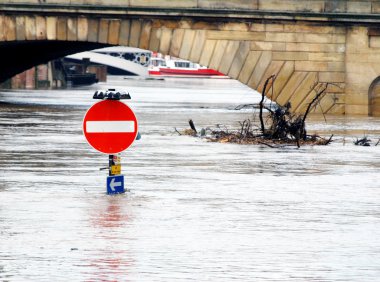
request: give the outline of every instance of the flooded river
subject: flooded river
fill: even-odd
[[[308,121],[307,129],[326,135],[334,134],[334,142],[329,146],[274,149],[262,146],[210,143],[200,139],[178,135],[173,128],[184,129],[188,127],[188,119],[192,118],[198,128],[220,124],[236,128],[239,121],[252,116],[252,110],[238,111],[232,109],[240,104],[255,103],[261,98],[252,91],[232,80],[171,79],[156,81],[135,80],[111,77],[107,84],[100,84],[86,88],[50,91],[0,91],[0,281],[380,281],[380,146],[362,147],[352,145],[355,139],[368,135],[375,143],[380,137],[380,119],[332,117],[316,117]],[[82,135],[82,120],[86,111],[94,102],[91,97],[96,89],[110,87],[122,88],[130,92],[132,100],[128,102],[137,115],[142,138],[122,154],[122,169],[129,192],[115,196],[106,195],[106,172],[98,169],[108,165],[108,157],[93,150]]]

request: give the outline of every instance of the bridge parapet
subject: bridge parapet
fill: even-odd
[[[380,2],[377,0],[231,0],[227,1],[213,0],[107,0],[0,0],[1,9],[10,11],[21,9],[34,9],[38,8],[51,9],[55,12],[67,10],[75,10],[79,11],[92,10],[103,10],[105,14],[110,13],[129,13],[137,12],[142,8],[146,10],[151,9],[158,10],[156,9],[172,10],[172,13],[184,14],[193,13],[194,16],[198,12],[213,17],[217,16],[221,13],[235,14],[235,16],[248,17],[253,14],[258,15],[267,15],[270,13],[282,14],[284,16],[290,16],[293,14],[304,14],[304,16],[316,16],[324,20],[324,16],[330,16],[329,20],[336,20],[335,18],[331,18],[331,14],[344,15],[351,17],[368,18],[368,16],[380,15]]]

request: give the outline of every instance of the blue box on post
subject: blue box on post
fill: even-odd
[[[115,176],[108,176],[107,179],[107,194],[114,194],[125,193],[124,184],[124,176],[122,175],[117,175]]]

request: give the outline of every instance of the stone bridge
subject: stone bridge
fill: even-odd
[[[293,112],[302,112],[315,94],[313,88],[316,83],[330,83],[325,96],[315,111],[333,114],[343,114],[380,115],[380,2],[367,0],[231,0],[227,1],[213,0],[0,0],[0,82],[34,65],[73,53],[111,45],[122,45],[146,49],[190,60],[216,69],[260,92],[267,77],[275,73],[276,80],[267,95],[281,105],[291,101]]]

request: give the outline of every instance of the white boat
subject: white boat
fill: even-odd
[[[150,60],[150,63],[148,67],[148,72],[150,76],[165,76],[188,77],[209,77],[227,78],[229,77],[221,73],[216,70],[202,66],[196,63],[191,62],[187,60],[184,60],[168,56],[163,57],[158,54],[153,54]]]

